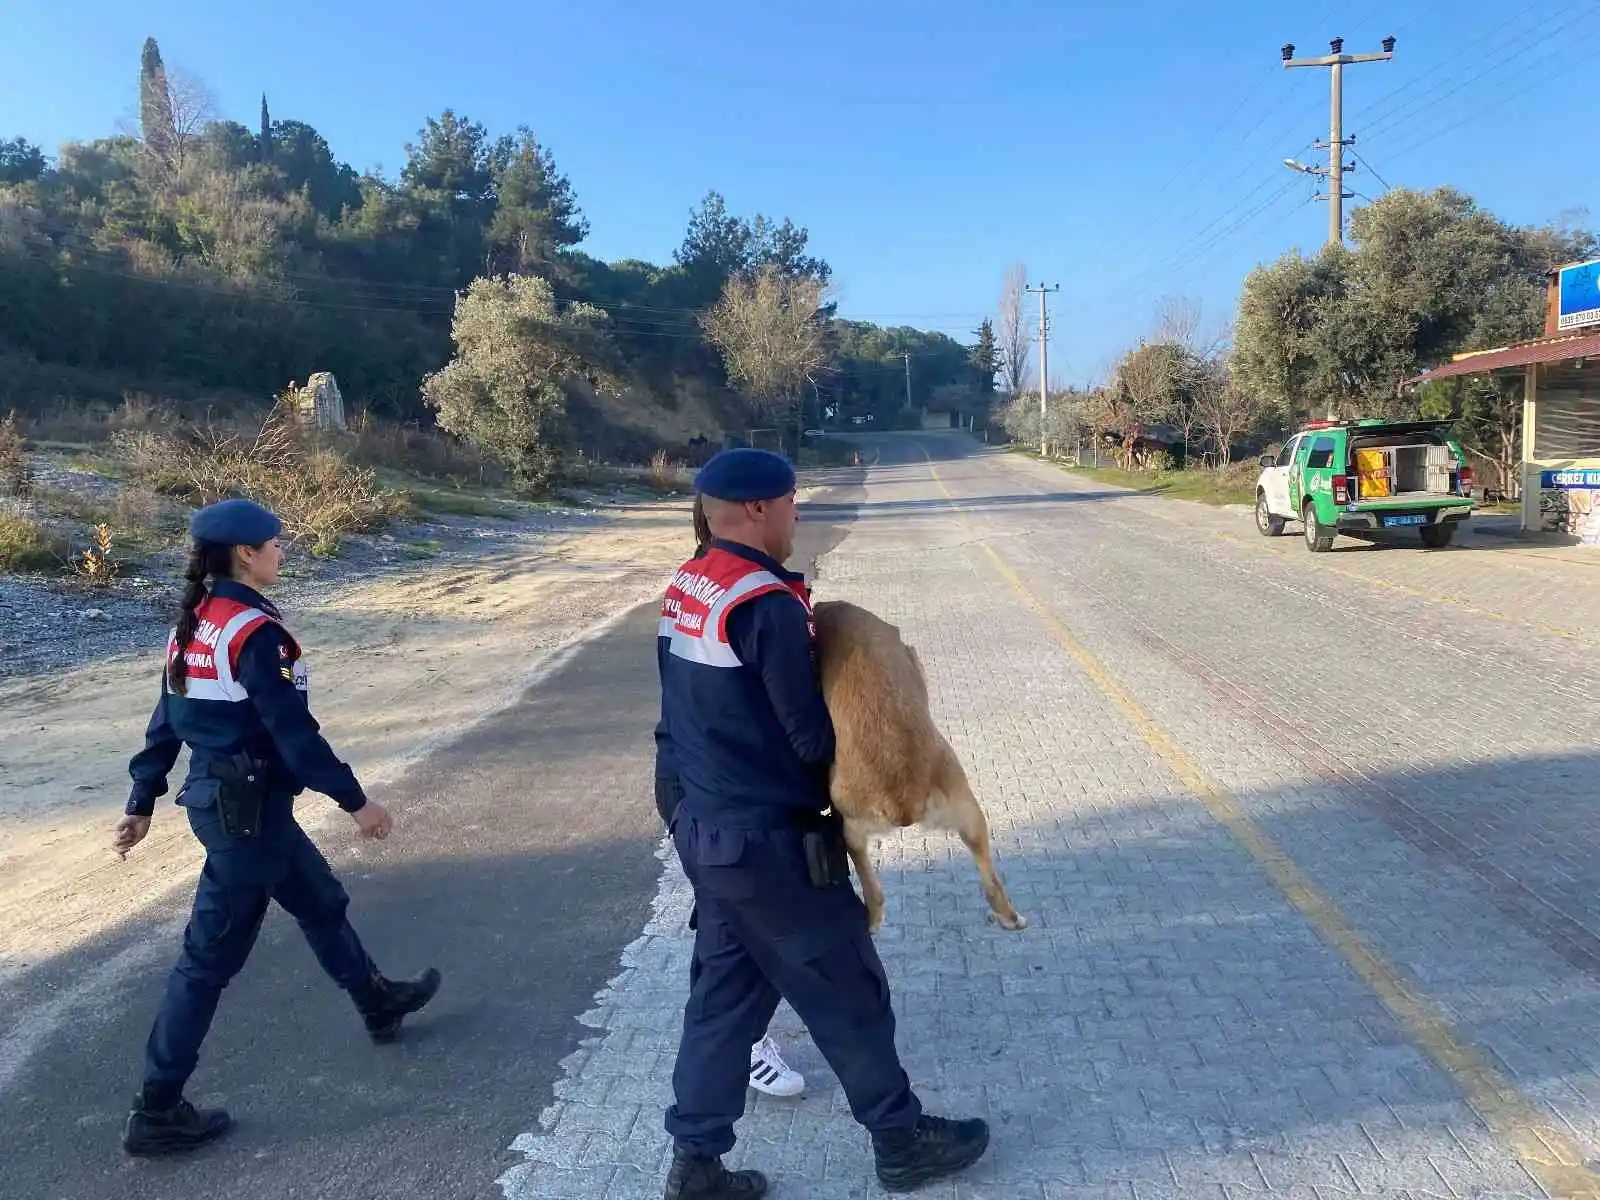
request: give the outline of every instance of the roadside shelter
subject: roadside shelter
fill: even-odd
[[[1544,335],[1521,343],[1456,355],[1451,361],[1404,382],[1407,387],[1451,377],[1483,375],[1523,380],[1520,468],[1521,529],[1531,532],[1559,532],[1577,536],[1587,545],[1600,545],[1600,265],[1599,261],[1564,266],[1551,274]]]

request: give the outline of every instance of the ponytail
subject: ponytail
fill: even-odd
[[[176,694],[185,694],[187,670],[186,647],[195,635],[199,624],[198,609],[207,596],[206,578],[230,578],[232,566],[232,548],[223,544],[196,540],[184,573],[186,585],[181,601],[174,639],[176,652],[168,664],[167,675],[169,685]]]
[[[693,525],[696,541],[695,558],[702,557],[708,550],[713,536],[704,509],[702,496],[697,495],[693,504]]]

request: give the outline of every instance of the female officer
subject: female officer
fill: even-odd
[[[191,1149],[222,1134],[232,1122],[222,1110],[198,1110],[182,1096],[224,988],[244,965],[271,899],[294,917],[325,972],[350,994],[374,1041],[391,1041],[405,1016],[422,1008],[435,995],[441,976],[432,968],[415,981],[390,981],[378,972],[346,916],[348,895],[293,815],[294,796],[306,788],[326,794],[353,817],[363,836],[385,838],[393,822],[382,804],[367,799],[352,770],[332,753],[308,707],[306,673],[299,646],[283,626],[280,613],[261,593],[279,578],[281,521],[249,500],[231,499],[200,509],[190,520],[193,546],[179,618],[168,644],[161,693],[147,728],[144,749],[131,760],[132,790],[112,846],[121,855],[147,835],[154,806],[184,744],[192,750],[188,775],[176,798],[207,853],[183,944],[146,1046],[143,1087],[126,1124],[122,1145],[132,1155]]]

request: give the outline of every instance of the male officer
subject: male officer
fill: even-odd
[[[675,764],[684,796],[670,820],[676,849],[694,891],[699,925],[667,1126],[676,1143],[665,1200],[756,1200],[768,1186],[757,1170],[727,1171],[720,1159],[734,1144],[733,1124],[743,1114],[749,1047],[762,1035],[781,997],[789,1001],[841,1082],[854,1117],[870,1132],[878,1179],[889,1191],[907,1191],[969,1167],[988,1147],[988,1127],[982,1120],[951,1121],[924,1114],[897,1055],[888,983],[867,928],[866,910],[850,883],[840,821],[828,805],[827,783],[835,739],[815,668],[809,592],[802,576],[781,566],[793,550],[795,476],[786,459],[767,452],[741,448],[713,455],[695,479],[712,538],[706,551],[681,567],[663,597],[657,653],[662,686],[661,738]]]

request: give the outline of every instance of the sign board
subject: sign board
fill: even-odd
[[[1593,489],[1600,489],[1600,470],[1593,469],[1542,470],[1540,477],[1540,490]]]
[[[1600,324],[1600,260],[1562,268],[1558,274],[1557,331],[1566,331]]]

